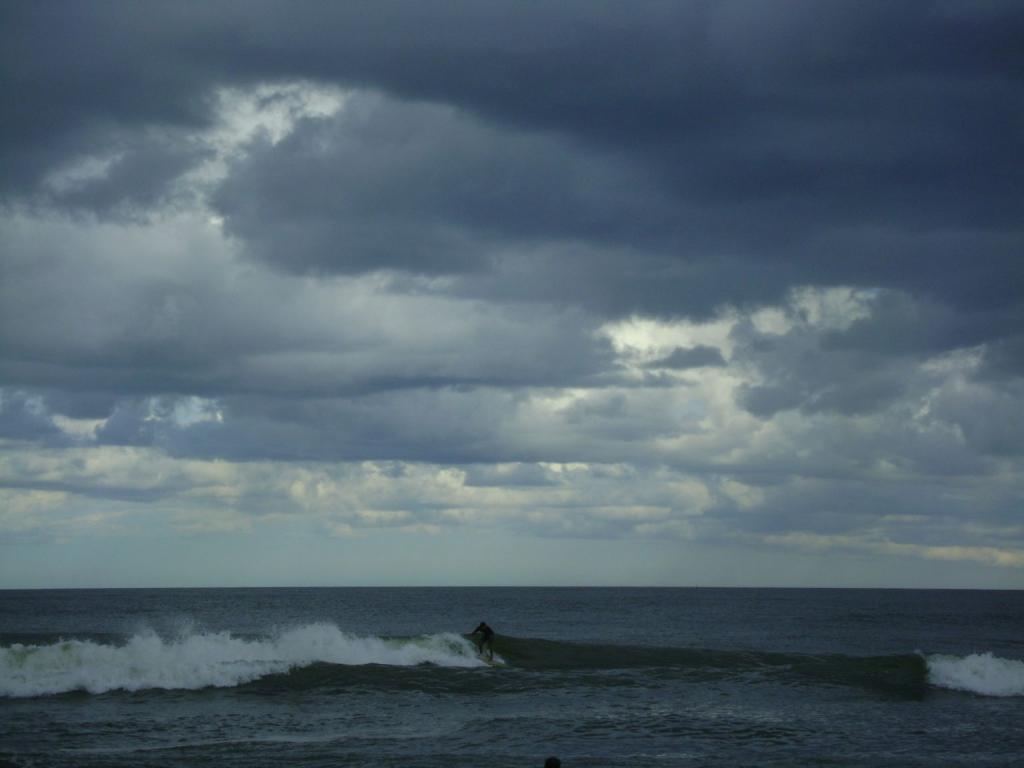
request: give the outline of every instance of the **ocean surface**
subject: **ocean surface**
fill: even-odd
[[[550,588],[268,589],[0,591],[0,766],[483,766],[540,766],[554,754],[567,766],[985,766],[1024,764],[1024,592],[882,590]],[[496,666],[485,665],[465,635],[482,620],[496,629]]]

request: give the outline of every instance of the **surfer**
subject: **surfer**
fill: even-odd
[[[493,647],[492,642],[495,632],[483,621],[472,631],[471,636],[479,634],[481,638],[478,644],[478,653],[482,656],[486,646],[489,660],[493,661]]]

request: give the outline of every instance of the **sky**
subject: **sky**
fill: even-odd
[[[662,585],[1024,588],[1024,7],[1018,1],[888,2],[834,0],[583,2],[25,2],[0,2],[0,588],[330,585]]]

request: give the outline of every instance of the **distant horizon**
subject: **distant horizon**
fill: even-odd
[[[549,585],[508,584],[500,585],[369,585],[287,585],[269,586],[265,585],[233,586],[117,586],[95,587],[0,587],[0,592],[34,591],[165,590],[262,590],[300,589],[321,590],[354,589],[422,589],[426,590],[451,589],[499,590],[504,589],[632,589],[645,590],[665,589],[680,590],[692,589],[796,590],[925,591],[1022,591],[1019,587],[899,587],[875,586],[793,586],[774,585],[766,586],[741,585],[737,586],[709,585],[615,585],[608,584],[584,585],[553,584]]]

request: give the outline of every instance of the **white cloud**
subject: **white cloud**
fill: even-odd
[[[600,332],[608,337],[617,353],[631,363],[641,365],[665,356],[678,347],[689,348],[700,346],[708,346],[720,348],[727,359],[732,353],[732,342],[730,333],[736,321],[735,314],[725,311],[720,317],[708,322],[695,322],[680,318],[672,321],[633,315],[626,319],[607,323],[601,327]]]
[[[1024,568],[1024,549],[984,546],[947,545],[941,546],[915,544],[892,541],[883,537],[868,535],[826,535],[801,532],[791,532],[786,534],[765,536],[764,541],[770,544],[794,547],[816,551],[843,550],[854,550],[894,556],[909,556],[931,560],[976,562],[981,564],[1001,567]]]

